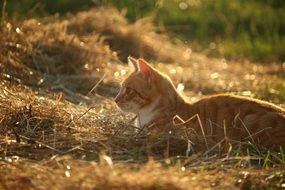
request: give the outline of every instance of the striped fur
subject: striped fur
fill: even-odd
[[[187,102],[176,90],[169,77],[152,68],[146,61],[140,59],[128,58],[135,70],[122,84],[121,90],[115,100],[118,105],[122,110],[134,113],[138,115],[138,125],[141,127],[151,125],[158,122],[162,122],[170,123],[176,114],[185,121],[195,115],[197,115],[201,121],[202,127],[204,130],[204,136],[217,142],[226,137],[235,141],[250,141],[264,147],[277,149],[281,146],[285,147],[285,110],[271,103],[255,99],[235,95],[223,94],[206,97],[194,103]],[[201,134],[200,125],[197,118],[192,120],[186,125],[197,132]]]

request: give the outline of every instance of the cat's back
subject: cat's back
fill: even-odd
[[[194,103],[193,105],[203,107],[203,105],[205,109],[212,109],[218,111],[218,109],[223,109],[228,110],[231,114],[230,110],[238,110],[242,111],[246,110],[250,112],[262,112],[274,112],[282,114],[283,114],[285,118],[285,109],[268,102],[252,98],[235,95],[229,94],[220,94],[216,95],[208,96]]]
[[[220,94],[203,98],[199,101],[193,104],[193,107],[195,111],[201,118],[204,122],[211,121],[221,126],[225,124],[230,125],[237,121],[241,121],[245,125],[255,128],[262,128],[268,126],[280,126],[284,125],[285,130],[285,110],[282,108],[271,103],[256,99],[240,96],[228,94]]]
[[[202,124],[205,128],[206,134],[220,138],[224,137],[224,131],[226,127],[228,132],[229,137],[239,141],[254,136],[255,142],[266,147],[272,147],[280,145],[285,147],[285,110],[282,108],[270,103],[256,99],[227,94],[222,94],[206,97],[191,105],[194,111],[192,114],[196,114],[200,117]]]

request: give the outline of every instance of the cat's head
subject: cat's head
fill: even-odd
[[[137,59],[130,57],[128,59],[130,64],[135,70],[122,82],[120,91],[119,92],[115,99],[115,101],[120,108],[124,111],[133,113],[137,114],[140,110],[149,105],[158,99],[160,104],[171,104],[176,99],[177,93],[169,77],[161,73],[155,69],[148,63],[142,59]],[[157,105],[160,106],[166,106],[164,105]]]

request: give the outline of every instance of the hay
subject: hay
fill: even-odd
[[[98,8],[72,16],[64,21],[48,17],[47,22],[34,19],[27,20],[22,23],[7,23],[3,26],[0,36],[2,40],[0,44],[2,50],[0,54],[1,60],[0,68],[3,72],[0,76],[2,83],[1,88],[2,92],[1,101],[1,132],[3,147],[1,151],[5,156],[16,155],[39,160],[48,156],[47,154],[61,154],[70,153],[82,158],[91,152],[87,150],[91,145],[94,155],[90,156],[95,158],[102,149],[110,153],[112,149],[126,151],[130,148],[135,149],[135,146],[125,143],[132,141],[140,147],[144,147],[145,135],[133,137],[131,133],[136,129],[132,126],[126,131],[113,130],[120,125],[124,125],[124,117],[119,113],[111,113],[114,104],[97,95],[91,99],[89,91],[93,91],[92,87],[100,87],[110,90],[108,86],[114,82],[112,70],[116,69],[115,63],[120,63],[117,54],[122,61],[130,54],[163,61],[176,61],[175,55],[181,48],[169,44],[166,36],[158,35],[150,22],[142,21],[129,25],[122,14],[113,8]],[[87,105],[78,107],[66,101],[67,100],[76,103],[83,103]],[[91,107],[95,108],[81,117],[79,116]],[[114,138],[108,143],[110,134]],[[124,47],[118,52],[118,47]],[[174,52],[172,56],[169,52]],[[114,135],[114,131],[119,134]]]
[[[87,92],[101,74],[98,70],[103,68],[105,64],[113,60],[117,60],[110,49],[105,45],[103,43],[97,35],[95,35],[85,40],[81,39],[74,35],[70,35],[65,32],[63,24],[43,25],[38,20],[28,20],[18,26],[18,27],[8,23],[4,29],[0,34],[2,40],[1,43],[1,59],[2,61],[1,68],[7,76],[9,75],[11,79],[18,79],[18,82],[35,87],[40,87],[47,86],[56,88],[60,85],[72,91],[76,91],[82,93]],[[80,83],[86,84],[81,86]]]
[[[55,154],[64,154],[69,153],[79,157],[96,157],[101,149],[106,149],[107,139],[103,132],[110,133],[113,131],[108,126],[113,127],[117,125],[112,125],[115,120],[111,121],[104,117],[104,106],[109,106],[110,102],[106,101],[101,97],[91,99],[79,94],[88,92],[95,83],[101,76],[100,68],[102,71],[106,64],[109,62],[118,60],[111,50],[103,43],[98,35],[94,35],[87,38],[82,39],[75,35],[68,34],[64,31],[64,27],[61,23],[55,24],[41,24],[39,21],[32,19],[19,24],[15,24],[7,23],[0,34],[1,38],[1,62],[0,67],[3,72],[0,74],[1,84],[1,95],[0,100],[1,104],[1,120],[0,124],[1,128],[1,156],[7,156],[14,155],[38,160],[49,157]],[[66,99],[75,102],[85,101],[96,105],[94,106],[97,110],[78,120],[74,121],[73,120],[86,110],[89,106],[77,106],[64,100]],[[102,108],[102,113],[96,113]],[[71,126],[66,126],[72,120]],[[104,124],[104,130],[100,125]]]
[[[0,32],[0,139],[0,189],[48,189],[52,187],[60,189],[188,189],[189,185],[198,188],[209,188],[213,185],[224,189],[232,185],[232,181],[240,177],[233,170],[231,178],[218,168],[242,167],[249,166],[253,162],[262,160],[262,156],[252,151],[253,155],[236,155],[241,152],[237,149],[232,150],[226,157],[212,152],[210,147],[206,155],[199,153],[190,155],[189,139],[175,135],[175,129],[170,137],[168,132],[153,139],[157,142],[152,145],[154,149],[153,155],[158,163],[150,162],[145,165],[140,165],[148,160],[148,148],[146,142],[149,138],[149,131],[144,129],[138,130],[132,123],[133,116],[119,112],[110,97],[116,93],[118,83],[128,71],[121,63],[125,60],[128,55],[139,56],[160,61],[186,63],[189,57],[183,56],[185,47],[172,45],[167,37],[156,33],[156,29],[146,19],[130,25],[120,12],[111,8],[100,8],[72,15],[67,19],[50,18],[39,20],[33,19],[27,20],[22,23],[6,23]],[[285,161],[277,154],[271,153],[266,160],[270,160],[265,165],[277,165]],[[209,170],[214,168],[213,172],[203,171],[197,175],[198,170]],[[205,144],[205,139],[201,138],[201,145]],[[264,171],[268,177],[273,173]],[[188,152],[187,158],[184,156],[186,148]]]
[[[106,9],[105,7],[100,9],[94,9],[87,12],[83,12],[79,13],[68,22],[67,27],[67,31],[82,36],[93,34],[101,34],[104,36],[104,40],[109,44],[111,49],[117,54],[121,61],[126,62],[129,55],[136,57],[144,57],[145,59],[171,63],[176,62],[185,62],[189,60],[189,56],[184,56],[186,48],[180,44],[180,46],[176,46],[170,43],[168,36],[156,33],[157,29],[152,24],[149,19],[142,19],[133,24],[128,23],[123,14],[112,8]]]

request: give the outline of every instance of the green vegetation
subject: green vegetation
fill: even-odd
[[[49,14],[59,13],[63,14],[69,11],[75,11],[85,9],[92,6],[111,5],[123,10],[127,10],[127,16],[131,22],[146,16],[153,16],[157,25],[164,26],[168,32],[179,36],[190,44],[195,50],[202,51],[210,55],[219,56],[224,56],[235,59],[248,59],[261,62],[270,62],[275,61],[284,63],[285,57],[285,1],[281,0],[237,0],[233,1],[223,0],[152,0],[139,1],[127,0],[122,1],[112,0],[84,0],[80,1],[74,0],[60,0],[51,2],[46,0],[42,1],[32,0],[10,0],[7,4],[7,8],[8,16],[16,18],[22,18],[26,16],[41,16]]]
[[[176,6],[173,2],[163,5],[166,7],[161,10],[157,20],[163,20],[165,25],[172,30],[182,34],[189,39],[197,42],[202,45],[203,49],[208,48],[211,54],[219,54],[234,58],[249,58],[256,61],[280,61],[285,59],[285,50],[284,46],[285,42],[285,19],[280,19],[285,17],[285,1],[259,1],[252,0],[248,1],[240,0],[233,1],[221,0],[195,0],[188,3],[181,1]]]

